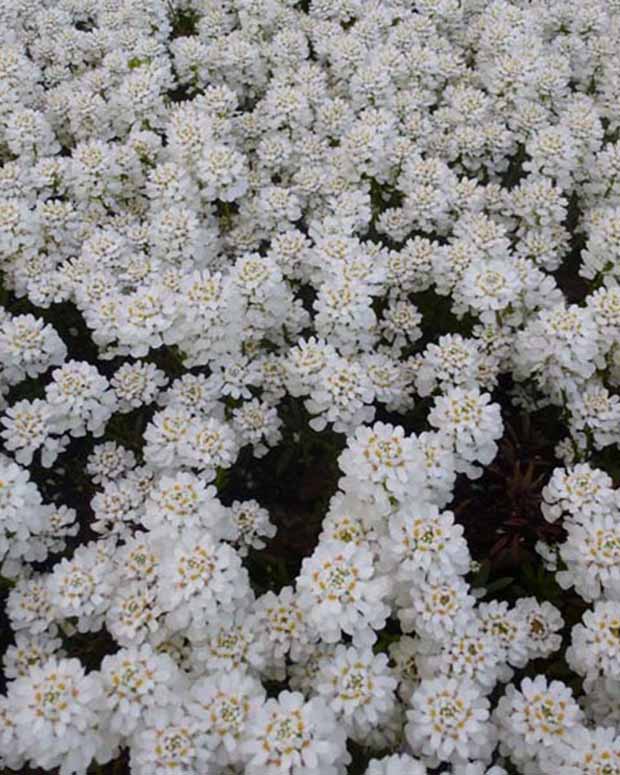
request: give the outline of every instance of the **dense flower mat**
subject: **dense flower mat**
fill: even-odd
[[[620,773],[620,493],[620,0],[0,0],[0,543],[4,695],[0,696],[0,765],[5,773],[176,775],[611,775]]]

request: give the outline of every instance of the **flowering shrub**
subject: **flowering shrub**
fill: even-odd
[[[594,775],[620,773],[620,32],[619,0],[0,0],[0,587],[3,600],[0,765],[2,772],[117,775]]]

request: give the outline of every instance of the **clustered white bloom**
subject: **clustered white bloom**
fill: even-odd
[[[38,768],[79,775],[117,759],[135,775],[347,775],[353,749],[366,754],[366,775],[600,775],[620,772],[620,492],[615,461],[620,440],[620,0],[63,0],[0,0],[0,574],[12,642],[2,655],[6,692],[0,699],[0,769]],[[458,487],[491,466],[504,431],[502,405],[557,413],[564,434],[542,493],[541,512],[556,542],[536,544],[546,572],[555,576],[553,603],[530,592],[509,603],[470,583],[475,565],[459,518]],[[260,497],[285,478],[309,504],[304,515]],[[282,557],[289,540],[306,519],[317,529],[302,558]],[[336,490],[317,496],[298,470],[320,457],[313,479]],[[562,590],[584,606],[564,627]],[[74,646],[92,640],[110,650],[93,649],[82,665]],[[535,672],[561,651],[552,679]],[[253,471],[271,472],[258,490]]]

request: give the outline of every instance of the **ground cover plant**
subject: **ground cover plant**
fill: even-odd
[[[0,0],[0,576],[1,612],[0,772],[73,775],[620,775],[620,1],[604,0]]]

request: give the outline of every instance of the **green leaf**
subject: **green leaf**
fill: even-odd
[[[503,577],[494,581],[487,586],[487,594],[492,594],[507,588],[514,582],[514,577]]]

